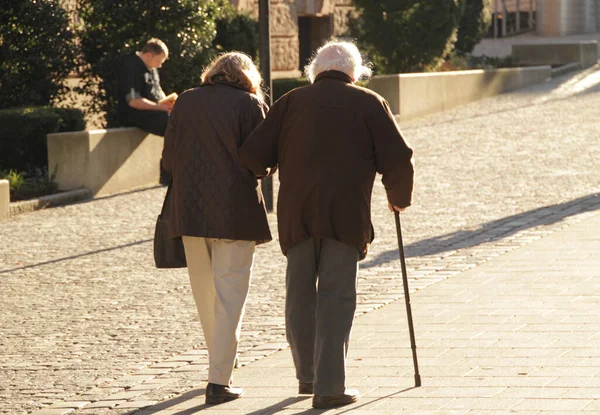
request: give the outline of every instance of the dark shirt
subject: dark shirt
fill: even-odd
[[[381,173],[388,199],[394,205],[401,208],[410,206],[413,186],[412,150],[405,141],[385,100],[372,91],[353,85],[350,78],[341,72],[330,71],[319,74],[314,84],[291,91],[276,102],[265,119],[247,139],[239,151],[240,161],[257,176],[265,176],[268,168],[279,167],[280,186],[277,206],[279,238],[283,253],[300,241],[309,238],[329,238],[358,247],[363,259],[374,236],[370,215],[371,194],[376,173]]]
[[[157,103],[160,99],[165,98],[165,94],[161,88],[159,75],[157,69],[148,69],[142,59],[138,55],[133,55],[125,58],[120,72],[119,83],[118,109],[121,122],[125,123],[133,117],[131,116],[140,111],[130,107],[128,103],[131,99],[144,98]]]

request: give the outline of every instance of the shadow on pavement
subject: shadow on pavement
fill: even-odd
[[[123,415],[149,415],[158,413],[162,411],[169,410],[171,415],[190,415],[208,408],[212,408],[214,406],[202,404],[174,413],[172,408],[193,399],[197,399],[205,394],[206,390],[205,388],[197,388],[184,393],[174,398],[170,399],[140,410],[138,409],[128,412]]]
[[[205,389],[200,389],[187,392],[175,398],[171,399],[141,410],[137,410],[126,413],[125,415],[150,415],[159,413],[163,411],[168,411],[172,415],[191,415],[205,410],[218,409],[220,406],[202,404],[178,411],[174,411],[172,408],[185,402],[199,397],[205,394]],[[312,398],[308,396],[299,396],[287,398],[270,406],[246,413],[246,415],[267,415],[276,414],[280,412],[290,412],[289,406]],[[353,405],[345,409],[341,407],[336,408],[336,413],[340,414],[355,411],[367,405],[372,405],[373,403],[397,396],[414,388],[410,387],[369,401],[362,404],[358,401],[359,405]],[[298,409],[297,415],[306,414],[318,414],[330,411],[330,409]],[[223,407],[223,411],[228,410]]]
[[[8,273],[19,270],[32,268],[56,263],[97,254],[100,253],[117,250],[133,246],[151,242],[154,240],[152,239],[145,239],[147,240],[142,240],[112,247],[108,248],[101,249],[88,252],[71,256],[59,258],[33,264],[6,269],[0,269],[0,274]]]
[[[414,257],[439,254],[459,249],[473,247],[483,243],[497,241],[521,231],[541,225],[548,225],[556,223],[567,217],[581,213],[600,209],[600,194],[596,193],[564,203],[543,207],[515,215],[499,219],[482,225],[479,229],[455,232],[422,240],[404,247],[406,257]],[[361,264],[361,268],[368,268],[378,266],[388,262],[399,260],[399,253],[397,248],[381,253],[376,257]]]

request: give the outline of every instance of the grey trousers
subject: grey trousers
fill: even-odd
[[[356,293],[359,253],[357,247],[344,244],[334,240],[311,238],[294,245],[287,253],[286,296],[285,314],[286,318],[286,334],[291,350],[296,370],[297,379],[301,382],[314,382],[314,393],[318,395],[332,396],[344,393],[346,372],[345,363],[356,306]]]

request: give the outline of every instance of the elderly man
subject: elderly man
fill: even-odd
[[[259,177],[266,176],[274,167],[279,166],[278,226],[281,248],[287,259],[286,288],[286,334],[290,345],[299,382],[299,393],[313,394],[313,408],[327,408],[354,403],[358,398],[358,391],[345,389],[345,362],[356,305],[358,262],[366,256],[368,247],[374,237],[370,214],[370,200],[376,173],[381,173],[390,209],[402,210],[411,204],[413,181],[412,151],[403,138],[386,101],[375,92],[353,85],[360,77],[372,73],[363,65],[359,50],[350,42],[330,42],[318,50],[313,60],[305,69],[312,85],[293,90],[275,103],[265,119],[242,146],[239,153],[243,164]]]

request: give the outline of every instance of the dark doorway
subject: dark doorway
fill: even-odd
[[[323,17],[311,16],[298,16],[299,36],[299,69],[303,70],[308,63],[312,55],[319,47],[323,45],[332,37],[333,31],[333,23],[331,14]]]

